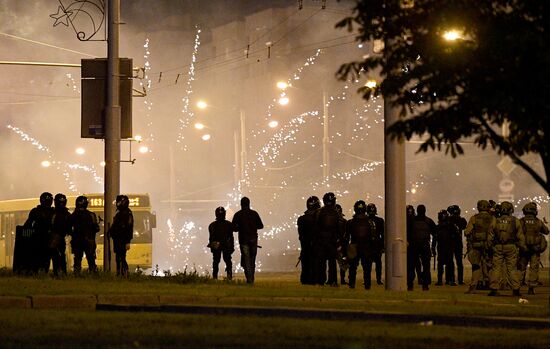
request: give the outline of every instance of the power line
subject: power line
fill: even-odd
[[[97,56],[77,51],[46,43],[21,37],[9,34],[2,32],[0,32],[0,36],[1,35],[11,38],[28,42],[35,44],[44,46],[57,49],[68,52],[86,56],[94,58],[97,57]]]

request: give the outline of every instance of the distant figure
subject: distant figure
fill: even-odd
[[[466,219],[460,215],[461,213],[460,207],[457,205],[452,205],[447,208],[447,212],[449,213],[449,219],[452,224],[456,226],[456,234],[453,238],[453,253],[454,259],[456,263],[457,277],[458,285],[464,285],[464,279],[463,256],[463,232],[467,225]]]
[[[418,205],[416,211],[417,215],[412,219],[411,226],[411,234],[408,242],[409,244],[410,258],[408,254],[408,262],[415,264],[419,262],[418,256],[420,256],[422,283],[422,289],[425,291],[429,290],[429,286],[431,282],[430,262],[431,258],[430,240],[431,236],[434,236],[436,228],[435,222],[430,218],[426,216],[426,207],[423,205]],[[415,266],[408,276],[408,290],[412,290],[413,288]]]
[[[347,254],[349,242],[349,234],[345,228],[339,233],[341,234],[338,239],[337,252],[337,262],[339,267],[340,279],[340,285],[347,285],[346,278],[346,272],[349,268],[349,262]],[[339,213],[345,227],[347,221],[343,212],[341,205],[337,204],[335,206],[337,212]]]
[[[210,224],[208,228],[209,232],[209,242],[208,246],[213,254],[213,280],[218,278],[219,265],[222,255],[226,268],[227,279],[232,281],[232,260],[231,256],[234,251],[234,246],[233,227],[232,223],[226,220],[226,210],[222,207],[215,208],[215,221]]]
[[[478,213],[471,217],[464,231],[464,233],[467,239],[467,247],[468,259],[472,266],[472,276],[468,291],[465,293],[474,293],[477,288],[478,283],[482,281],[483,273],[483,264],[488,258],[489,253],[491,252],[488,243],[489,232],[495,229],[496,224],[496,220],[490,213],[490,203],[486,200],[478,200],[477,205]]]
[[[438,223],[436,229],[436,233],[432,242],[432,255],[437,258],[437,281],[434,285],[439,286],[443,285],[443,275],[445,271],[445,284],[448,284],[452,286],[457,286],[454,277],[454,266],[453,259],[454,241],[456,234],[457,236],[458,229],[451,221],[447,210],[441,210],[438,214]]]
[[[301,248],[300,253],[301,272],[300,279],[301,284],[310,285],[315,284],[314,273],[314,260],[313,237],[316,233],[316,227],[315,223],[316,213],[320,206],[319,198],[315,196],[312,196],[307,199],[306,204],[307,209],[302,216],[299,217],[297,221],[299,239]]]
[[[382,255],[385,250],[385,222],[383,218],[377,216],[377,208],[374,203],[369,203],[367,206],[367,215],[369,219],[374,236],[375,242],[374,240],[375,253],[373,259],[375,265],[376,279],[378,285],[383,285],[382,278]]]
[[[317,233],[314,237],[313,243],[315,252],[315,273],[316,283],[320,285],[328,284],[332,286],[337,286],[337,273],[336,269],[337,247],[339,244],[339,238],[345,234],[345,222],[336,209],[336,198],[334,193],[328,192],[323,197],[324,206],[317,211],[316,218]],[[327,263],[328,265],[328,280],[327,277]]]
[[[543,221],[537,218],[538,211],[536,202],[530,202],[525,205],[522,210],[524,215],[520,220],[525,236],[525,240],[527,249],[520,254],[519,264],[520,270],[524,276],[527,270],[527,266],[529,263],[528,288],[528,294],[533,295],[535,294],[535,287],[538,286],[539,276],[540,255],[547,249],[547,243],[545,235],[549,235],[549,231]]]
[[[349,282],[349,287],[353,289],[356,283],[356,274],[359,263],[361,263],[363,271],[364,287],[368,291],[371,287],[371,274],[372,266],[375,256],[378,252],[378,248],[376,238],[376,232],[369,218],[366,214],[367,210],[367,205],[363,200],[359,200],[354,205],[354,217],[346,223],[346,230],[350,235],[349,255],[350,259]]]
[[[47,273],[49,270],[50,262],[49,233],[54,209],[52,208],[53,198],[52,194],[48,192],[44,192],[39,197],[40,204],[29,212],[28,218],[24,224],[24,228],[33,228],[35,232],[36,249],[34,255],[34,261],[29,265],[32,265],[32,272],[36,273],[40,271]]]
[[[113,248],[116,260],[117,276],[128,277],[128,265],[126,259],[126,254],[130,247],[130,243],[133,237],[133,230],[134,222],[133,215],[129,207],[129,198],[125,195],[117,195],[116,200],[116,207],[117,211],[113,219],[113,223],[109,231],[109,235],[113,240]]]
[[[86,196],[78,196],[75,203],[75,209],[71,216],[72,233],[71,246],[74,259],[73,269],[75,275],[79,275],[81,271],[81,267],[82,259],[85,253],[88,266],[88,272],[95,272],[97,269],[95,261],[96,255],[96,240],[95,242],[96,233],[100,230],[98,220],[96,214],[88,210],[88,200]]]
[[[71,215],[66,206],[67,202],[67,197],[63,194],[59,193],[54,196],[54,213],[53,215],[49,240],[49,244],[53,268],[53,272],[56,277],[61,273],[66,276],[67,272],[66,254],[65,253],[66,248],[65,237],[71,233]]]
[[[502,213],[500,217],[496,218],[496,223],[494,229],[490,230],[487,242],[493,253],[493,267],[490,272],[490,296],[497,296],[499,287],[504,280],[508,283],[513,292],[513,296],[521,297],[520,290],[520,282],[518,266],[518,261],[519,251],[523,252],[527,250],[525,243],[525,237],[520,220],[513,216],[514,207],[511,202],[505,201],[501,204]]]
[[[232,222],[234,231],[238,232],[238,237],[241,254],[241,265],[244,269],[247,283],[252,284],[254,283],[255,266],[258,244],[258,235],[257,230],[264,227],[261,219],[259,215],[256,211],[250,209],[250,199],[244,196],[241,200],[241,210],[235,213]]]

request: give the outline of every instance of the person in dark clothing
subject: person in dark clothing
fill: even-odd
[[[336,209],[336,198],[334,194],[329,192],[323,196],[323,200],[324,206],[316,212],[316,221],[317,233],[314,237],[313,243],[315,252],[315,275],[316,283],[320,285],[328,284],[332,286],[337,286],[337,274],[336,269],[337,247],[339,244],[339,238],[345,234],[345,222]],[[328,263],[328,280],[326,273]]]
[[[215,216],[216,220],[210,224],[208,228],[209,232],[209,242],[208,246],[213,254],[213,278],[218,279],[219,264],[222,256],[226,266],[227,279],[232,281],[232,260],[231,256],[234,251],[234,246],[233,227],[232,223],[226,220],[226,211],[222,206],[215,209]]]
[[[434,221],[425,215],[426,209],[424,205],[417,205],[417,216],[412,219],[410,235],[408,238],[409,247],[408,262],[413,264],[418,263],[418,256],[420,256],[422,281],[422,289],[426,291],[429,290],[429,286],[431,283],[430,262],[431,256],[430,241],[430,237],[434,236],[436,228]],[[408,280],[407,281],[409,290],[413,290],[414,274],[415,267],[409,270]]]
[[[349,242],[349,238],[348,234],[344,228],[341,236],[337,237],[339,242],[337,248],[337,263],[339,267],[340,279],[340,285],[347,285],[346,278],[346,272],[349,268],[349,263],[347,253]],[[340,215],[342,219],[345,227],[346,221],[345,216],[342,209],[341,205],[337,204],[335,206],[336,210]]]
[[[59,272],[66,276],[67,272],[66,254],[65,253],[66,248],[65,237],[71,233],[71,215],[66,206],[67,202],[67,197],[63,194],[59,193],[55,195],[54,202],[54,213],[52,219],[51,229],[49,239],[49,245],[54,275],[59,277]]]
[[[355,288],[357,269],[360,262],[363,270],[364,288],[368,291],[371,287],[371,271],[374,260],[378,251],[378,245],[375,228],[372,224],[371,220],[366,214],[367,210],[367,206],[364,201],[360,200],[354,204],[354,215],[352,219],[347,222],[346,229],[349,233],[350,237],[350,248],[349,246],[350,255],[349,288]]]
[[[255,266],[258,244],[258,235],[257,230],[262,229],[264,226],[258,213],[250,208],[250,199],[244,196],[241,200],[241,210],[235,213],[232,222],[234,231],[238,232],[238,237],[241,254],[241,265],[244,269],[247,283],[252,284],[254,283]]]
[[[432,241],[432,255],[437,257],[437,279],[436,286],[441,286],[443,283],[443,273],[445,270],[445,283],[453,286],[457,286],[454,277],[454,265],[453,261],[454,241],[456,237],[458,229],[450,220],[447,210],[441,210],[438,214],[438,224],[436,228],[436,233]]]
[[[88,264],[88,272],[95,272],[97,269],[95,261],[96,243],[95,239],[96,233],[100,230],[98,220],[96,214],[88,210],[88,200],[86,196],[80,196],[76,198],[75,209],[71,215],[70,220],[72,231],[70,234],[72,237],[71,242],[71,246],[74,257],[74,263],[73,267],[75,275],[79,275],[81,271],[81,264],[85,253]]]
[[[385,225],[384,219],[378,216],[377,215],[377,209],[374,203],[369,203],[366,208],[366,212],[373,231],[375,241],[374,242],[375,251],[374,258],[377,285],[383,285],[382,278],[382,255],[385,249],[385,243],[384,239]]]
[[[407,276],[411,271],[413,274],[413,279],[416,275],[420,287],[422,284],[422,271],[420,259],[420,256],[412,256],[411,253],[412,253],[409,247],[409,244],[407,243]],[[407,237],[407,242],[410,240],[411,232],[412,222],[416,214],[414,206],[410,205],[406,205],[406,219],[407,229],[406,233]],[[411,262],[415,257],[417,261],[413,263]]]
[[[113,250],[115,254],[117,272],[117,276],[128,277],[128,265],[126,259],[126,254],[130,247],[130,243],[133,237],[133,230],[134,222],[133,215],[129,207],[129,198],[125,195],[118,195],[116,198],[116,205],[117,211],[113,219],[113,223],[108,232],[113,241]]]
[[[302,216],[299,217],[297,221],[299,239],[301,248],[300,253],[301,272],[300,277],[300,283],[307,285],[311,285],[315,284],[315,281],[313,273],[314,268],[313,265],[314,260],[313,241],[313,237],[316,233],[315,228],[316,228],[315,224],[316,212],[320,207],[320,203],[319,198],[315,196],[312,196],[307,199],[306,204],[307,209]]]
[[[51,227],[51,223],[54,210],[52,207],[53,199],[52,193],[45,192],[40,195],[40,204],[29,212],[28,218],[24,224],[24,228],[33,228],[35,232],[35,243],[34,250],[32,254],[35,258],[30,264],[32,273],[43,272],[48,273],[50,264],[49,234]]]
[[[455,234],[453,238],[453,253],[454,259],[456,263],[457,277],[456,281],[457,281],[459,285],[464,285],[463,251],[463,232],[467,225],[467,222],[465,218],[460,216],[461,212],[459,205],[452,205],[447,208],[447,212],[449,213],[449,219],[452,224],[456,227]]]

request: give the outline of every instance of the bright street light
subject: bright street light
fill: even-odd
[[[442,36],[447,41],[455,41],[463,38],[463,33],[460,31],[453,29],[454,30],[449,30],[444,32]]]
[[[203,141],[207,141],[211,139],[211,135],[209,134],[205,134],[201,137]]]
[[[101,167],[105,167],[106,163],[105,161],[101,161],[100,165]]]
[[[75,152],[79,155],[84,155],[85,153],[85,149],[81,147],[77,147],[79,148],[76,148]]]
[[[288,83],[287,83],[283,81],[280,81],[276,83],[277,88],[278,88],[282,90],[286,89],[288,87]]]
[[[150,149],[146,146],[144,145],[139,148],[139,152],[143,154],[148,152],[149,150]]]
[[[289,102],[289,98],[287,97],[281,97],[280,99],[279,97],[278,103],[283,106],[288,104]]]
[[[273,120],[269,122],[268,125],[271,128],[275,128],[279,125],[278,121],[274,120]]]
[[[140,142],[142,141],[142,136],[140,135],[136,135],[134,138],[135,141]]]
[[[194,124],[195,129],[201,130],[205,128],[205,125],[199,122],[198,122]]]
[[[196,104],[196,106],[200,109],[206,109],[208,106],[207,102],[203,100],[199,100]]]
[[[372,80],[368,80],[365,85],[366,87],[371,88],[371,89],[376,87],[377,86],[377,82],[376,81],[371,79]]]
[[[46,160],[45,160],[41,162],[41,166],[45,168],[50,167],[51,165],[50,161]]]

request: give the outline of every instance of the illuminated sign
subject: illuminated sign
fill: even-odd
[[[129,195],[129,207],[145,207],[150,206],[149,197],[145,195]],[[95,208],[104,207],[104,200],[103,196],[89,196],[88,198],[89,206]]]

